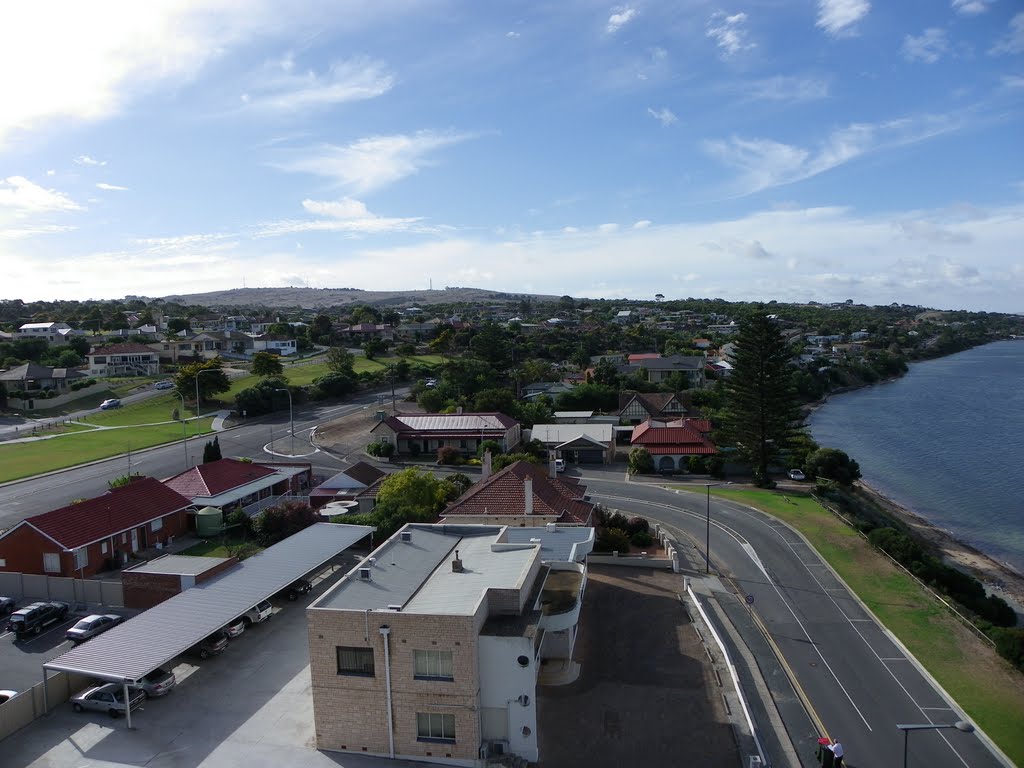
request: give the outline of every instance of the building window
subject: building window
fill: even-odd
[[[43,558],[43,564],[44,572],[49,573],[61,573],[60,562],[60,558],[58,553],[44,553]]]
[[[417,728],[419,741],[443,742],[455,743],[455,714],[427,713],[417,713]]]
[[[107,542],[101,542],[101,554],[105,556],[108,552],[108,546]]]
[[[162,518],[158,518],[151,522],[151,531],[154,532],[160,531],[162,528]]]
[[[344,675],[374,677],[374,653],[372,648],[338,646],[336,646],[338,675]]]
[[[441,650],[414,650],[414,679],[443,680],[449,681],[453,680],[453,671],[452,652]]]
[[[75,569],[80,569],[87,566],[89,560],[87,547],[82,547],[74,551],[75,565]]]

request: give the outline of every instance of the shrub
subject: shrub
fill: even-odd
[[[617,528],[610,528],[601,532],[595,543],[595,550],[602,552],[611,552],[615,551],[624,552],[628,552],[630,548],[630,539],[628,535],[624,530]]]
[[[366,451],[369,455],[382,458],[389,458],[394,455],[395,447],[391,442],[383,440],[378,440],[367,444]]]
[[[648,474],[654,472],[654,464],[653,459],[647,449],[642,447],[635,447],[630,452],[628,456],[628,470],[629,474]]]
[[[462,463],[462,456],[458,449],[451,446],[443,446],[437,449],[437,463],[443,465],[456,465]]]
[[[644,531],[638,531],[631,536],[630,541],[632,545],[639,547],[647,547],[651,545],[653,541],[653,537],[648,533]]]
[[[630,536],[634,536],[639,533],[649,534],[650,528],[648,520],[640,516],[630,516],[626,522],[624,529]]]
[[[617,528],[623,530],[627,530],[629,517],[618,512],[605,513],[602,524],[605,529]]]
[[[707,461],[704,456],[690,456],[687,461],[687,468],[689,472],[696,474],[708,474]]]
[[[996,628],[990,634],[995,642],[998,652],[1019,670],[1024,671],[1024,628]]]

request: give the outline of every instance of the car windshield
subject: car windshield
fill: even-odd
[[[72,629],[80,630],[84,630],[92,628],[93,624],[92,622],[84,620],[80,620]]]

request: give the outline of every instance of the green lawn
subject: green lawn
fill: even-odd
[[[181,411],[181,399],[169,391],[140,402],[127,405],[88,416],[81,421],[99,426],[124,426],[152,424],[170,421],[174,410]],[[187,405],[183,416],[188,419],[195,415],[194,409]]]
[[[873,612],[904,644],[954,698],[972,720],[980,726],[1016,764],[1024,764],[1024,683],[1024,677],[996,654],[995,650],[969,632],[912,579],[884,558],[853,530],[810,498],[765,491],[721,489],[712,490],[716,495],[760,508],[793,526],[802,533]]]
[[[301,386],[312,384],[315,379],[331,373],[325,358],[316,362],[303,364],[296,363],[284,365],[283,375],[292,386]],[[356,373],[379,371],[385,370],[388,364],[394,363],[403,358],[394,357],[383,357],[373,360],[368,360],[364,357],[355,357],[353,368]],[[232,403],[239,392],[254,385],[258,381],[258,377],[250,375],[232,380],[230,389],[218,396],[222,403]],[[442,359],[439,355],[424,355],[404,359],[413,364],[420,363],[431,366],[441,365]]]
[[[176,423],[172,424],[105,430],[89,430],[28,443],[0,445],[0,482],[7,482],[85,463],[182,439],[182,427]],[[202,434],[211,432],[212,419],[204,418],[199,423]],[[196,434],[196,422],[189,422],[189,437]],[[194,453],[201,449],[190,444],[190,451]]]

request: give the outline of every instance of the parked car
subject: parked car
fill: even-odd
[[[284,590],[279,594],[291,601],[295,601],[302,595],[309,593],[312,589],[312,584],[308,581],[304,579],[299,579]]]
[[[90,615],[80,620],[66,632],[66,638],[76,643],[82,642],[110,629],[124,621],[124,617],[112,614],[108,615]]]
[[[223,629],[229,639],[233,639],[241,635],[244,631],[246,627],[244,620],[241,618],[237,618],[225,626]]]
[[[19,692],[12,690],[0,690],[0,705],[15,697]]]
[[[190,655],[197,656],[202,659],[206,659],[213,655],[221,654],[228,647],[228,636],[222,629],[207,637],[187,651]]]
[[[174,382],[170,380],[163,380],[155,383],[154,388],[158,390],[166,390],[173,389],[175,386]]]
[[[9,628],[18,635],[39,634],[46,627],[64,620],[69,610],[69,604],[56,601],[36,602],[14,612],[10,617]]]
[[[147,698],[156,698],[170,693],[176,685],[176,678],[173,672],[161,668],[157,668],[143,677],[139,682],[139,687]]]
[[[14,611],[16,603],[14,599],[6,596],[0,596],[0,617],[6,616]]]
[[[115,398],[111,398],[103,401],[100,405],[100,409],[104,410],[117,408],[121,406],[121,401]]]
[[[564,472],[566,468],[566,464],[564,459],[555,459],[555,468],[558,473]]]
[[[796,481],[804,481],[806,478],[804,473],[799,469],[791,469],[788,473],[789,479]]]
[[[245,624],[246,629],[252,625],[267,620],[272,614],[272,604],[268,601],[263,601],[258,604],[244,613],[239,617]]]
[[[109,683],[102,685],[88,688],[72,697],[71,701],[75,711],[94,710],[109,713],[111,717],[117,717],[125,713],[127,709],[125,705],[124,686],[119,683]],[[145,695],[141,689],[130,685],[128,691],[128,707],[134,710],[144,701]]]

